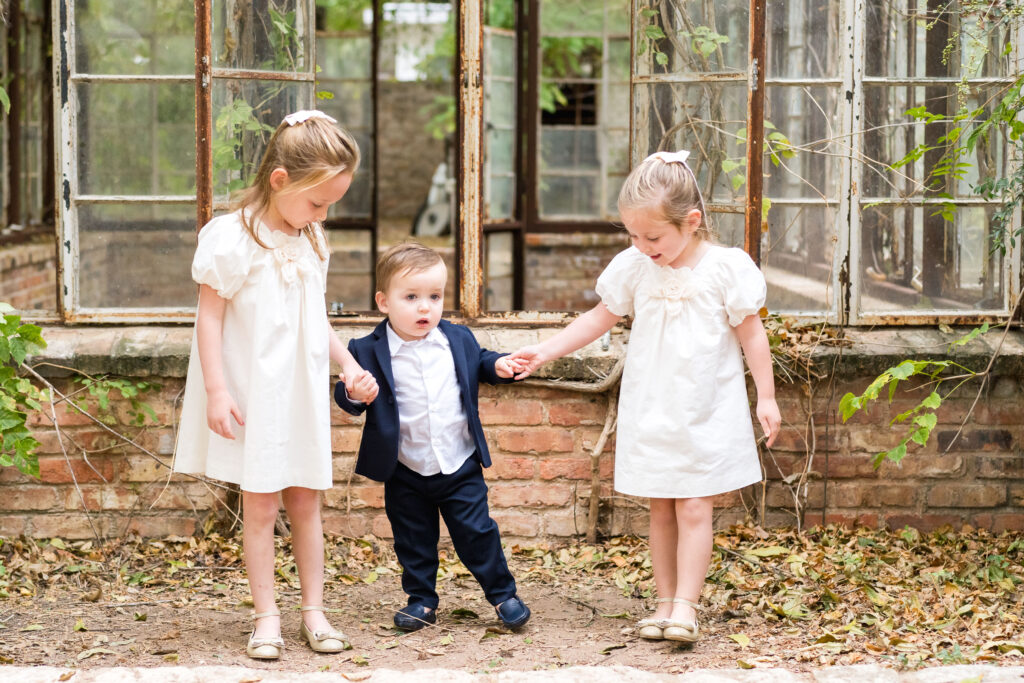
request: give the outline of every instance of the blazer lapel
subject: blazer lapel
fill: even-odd
[[[449,333],[450,329],[448,321],[441,320],[439,324],[439,328],[448,340],[450,348],[452,352],[457,379],[463,397],[468,396],[468,381],[467,377],[468,365],[464,346],[455,339]]]
[[[374,334],[376,338],[374,345],[374,351],[377,361],[393,395],[395,394],[395,384],[391,361],[391,356],[386,328],[387,322],[386,320],[375,329]]]

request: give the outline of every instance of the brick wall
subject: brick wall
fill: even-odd
[[[932,442],[897,465],[887,462],[878,471],[871,466],[873,454],[896,444],[901,435],[887,426],[894,416],[916,405],[922,393],[899,394],[894,404],[876,406],[845,424],[837,423],[834,410],[846,390],[860,392],[876,374],[903,358],[892,353],[902,332],[863,332],[854,347],[844,349],[834,372],[835,387],[824,380],[809,388],[799,384],[779,384],[779,401],[787,424],[772,452],[764,457],[767,483],[719,497],[715,523],[720,526],[746,518],[758,520],[764,496],[764,525],[792,525],[795,521],[792,493],[783,479],[803,470],[814,438],[803,523],[836,522],[902,528],[905,523],[922,529],[965,524],[996,530],[1024,530],[1024,418],[1021,411],[1024,335],[1010,334],[990,382],[957,440],[952,440],[975,399],[976,384],[967,384],[942,405]],[[0,468],[0,535],[91,537],[90,521],[102,534],[117,535],[131,529],[143,535],[190,534],[218,511],[219,487],[178,476],[168,478],[167,470],[135,447],[113,444],[106,431],[77,413],[62,411],[67,458],[46,417],[32,415],[32,426],[40,442],[41,480],[29,480],[10,468]],[[510,539],[566,539],[586,531],[591,480],[590,454],[600,434],[607,409],[606,395],[524,384],[481,388],[480,409],[495,465],[487,471],[493,515]],[[166,463],[173,449],[174,427],[191,329],[150,327],[106,329],[49,328],[51,360],[93,373],[103,371],[160,382],[162,389],[146,398],[158,415],[159,425],[144,429],[120,427]],[[324,527],[337,534],[389,536],[381,485],[351,474],[362,422],[336,409],[332,412],[335,487],[324,494]],[[646,501],[610,495],[614,440],[610,441],[600,462],[602,501],[598,528],[604,533],[647,533]],[[548,375],[590,380],[608,371],[627,333],[616,333],[608,352],[596,344],[547,368]],[[553,331],[494,327],[479,330],[482,343],[492,348],[512,349]],[[983,367],[991,350],[981,339],[955,358],[968,367]],[[837,351],[824,348],[818,363],[829,368]],[[114,403],[113,416],[127,422],[127,406]],[[367,332],[365,327],[339,330],[343,338]],[[68,387],[68,379],[54,378],[60,388]],[[82,448],[90,451],[88,464],[82,457]]]
[[[32,241],[3,247],[0,253],[0,301],[5,301],[19,310],[56,311],[56,248],[53,236],[42,236]]]

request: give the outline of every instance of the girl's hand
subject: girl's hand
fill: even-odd
[[[781,415],[776,400],[773,398],[771,399],[758,400],[756,408],[756,414],[766,438],[765,446],[771,447],[777,438],[781,425]]]
[[[540,345],[531,345],[519,349],[507,356],[503,357],[511,366],[516,368],[517,373],[514,378],[520,380],[527,377],[549,359],[542,351]]]
[[[510,356],[502,356],[495,362],[495,372],[500,378],[507,379],[514,377],[515,374],[523,369],[521,365],[512,360]]]
[[[366,404],[372,403],[375,399],[379,391],[379,387],[373,375],[369,371],[361,370],[359,372],[352,375],[347,376],[343,373],[339,375],[339,379],[345,384],[346,390],[350,399]]]
[[[224,438],[233,440],[235,436],[231,427],[231,417],[240,425],[245,425],[239,408],[227,390],[220,390],[207,395],[207,417],[209,429]]]

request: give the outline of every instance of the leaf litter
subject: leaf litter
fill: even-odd
[[[782,667],[798,671],[824,666],[874,663],[900,669],[963,663],[1024,664],[1024,533],[993,534],[968,527],[928,533],[821,527],[802,532],[740,525],[718,532],[702,601],[702,640],[693,647],[636,638],[632,624],[652,611],[656,595],[646,541],[622,536],[594,545],[511,545],[506,551],[521,594],[534,611],[533,621],[517,633],[503,628],[471,575],[450,550],[442,550],[437,582],[441,601],[437,625],[409,635],[393,629],[390,616],[405,603],[398,565],[389,543],[375,538],[327,537],[325,545],[325,600],[331,620],[348,633],[354,648],[334,658],[315,655],[297,640],[298,573],[288,542],[277,539],[277,589],[287,647],[281,663],[256,663],[243,655],[251,608],[239,539],[208,535],[147,540],[131,537],[101,545],[88,541],[0,539],[0,662],[21,665],[40,664],[71,667],[223,664],[350,672],[378,667],[410,669],[425,665],[480,672],[613,664],[671,673],[697,668]]]

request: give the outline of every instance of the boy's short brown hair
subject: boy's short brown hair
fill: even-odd
[[[428,269],[443,261],[441,255],[436,251],[420,243],[412,241],[407,241],[395,245],[388,249],[379,259],[376,266],[376,276],[377,290],[386,293],[393,278],[407,271],[418,272]]]

